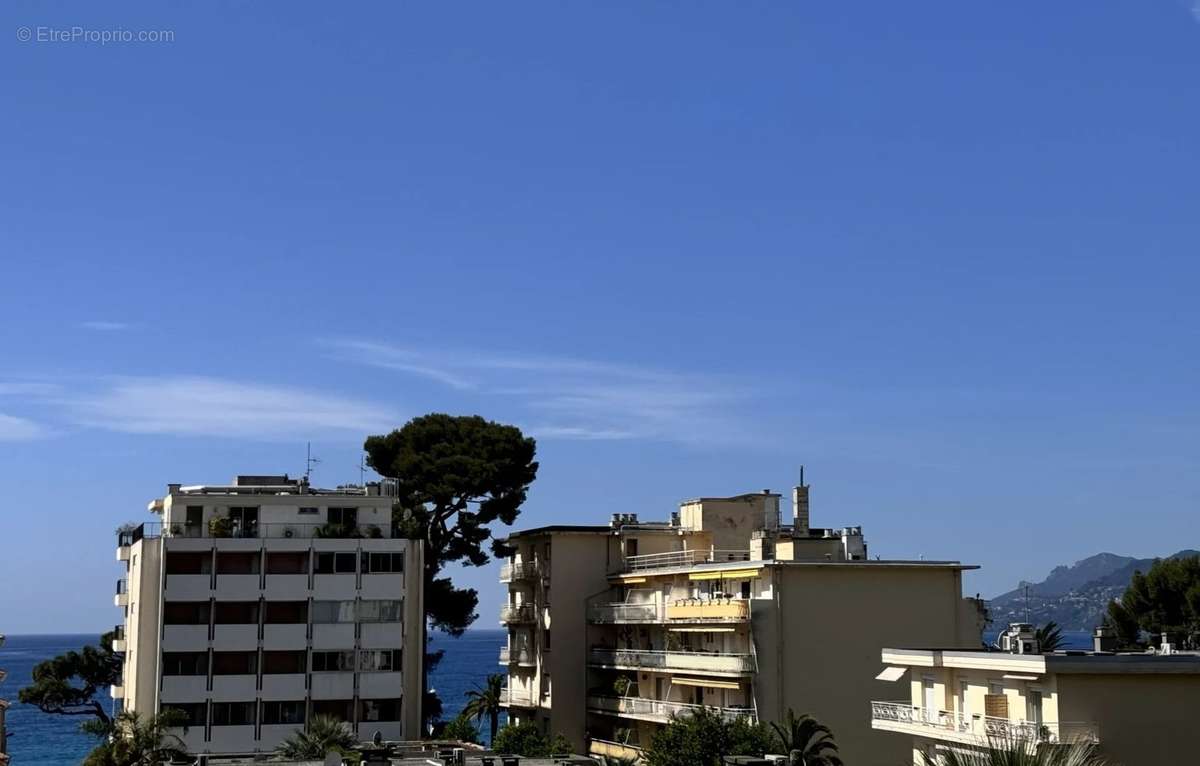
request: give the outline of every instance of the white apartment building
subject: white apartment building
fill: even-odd
[[[167,495],[148,504],[159,520],[118,533],[117,559],[126,563],[128,573],[118,583],[114,602],[125,614],[112,647],[124,657],[123,679],[111,691],[120,708],[150,714],[170,707],[187,713],[188,731],[179,733],[193,753],[225,754],[270,751],[318,713],[346,720],[364,741],[379,731],[387,741],[420,737],[421,664],[423,658],[422,543],[393,536],[392,502],[379,484],[323,490],[286,476],[239,476],[229,485],[168,486]]]
[[[896,644],[899,636],[963,648],[979,648],[982,624],[977,603],[961,596],[961,571],[972,568],[955,562],[871,560],[860,527],[810,528],[807,485],[795,488],[792,524],[780,524],[780,495],[768,492],[688,500],[665,522],[642,522],[634,514],[614,514],[608,525],[543,527],[514,533],[507,540],[512,555],[500,573],[510,592],[499,617],[510,633],[499,660],[509,671],[503,699],[512,721],[533,721],[548,733],[561,732],[591,755],[637,757],[661,726],[704,705],[727,716],[779,722],[788,709],[813,715],[834,729],[846,763],[896,763],[912,755],[907,745],[872,729],[866,709],[888,685],[849,670],[874,667],[883,646]]]

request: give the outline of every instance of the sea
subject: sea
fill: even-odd
[[[0,668],[7,671],[7,677],[0,686],[0,698],[8,700],[11,705],[7,717],[10,753],[14,764],[62,765],[78,764],[96,743],[95,738],[80,732],[78,726],[82,718],[44,714],[35,707],[16,702],[18,690],[32,682],[32,668],[39,662],[98,641],[99,635],[76,634],[72,635],[9,635],[0,652]],[[457,715],[465,705],[467,691],[485,684],[488,675],[504,671],[498,664],[499,650],[507,641],[503,630],[472,630],[457,638],[438,633],[431,637],[431,649],[445,649],[445,657],[430,677],[430,683],[440,696],[444,707],[443,716],[447,721]],[[485,722],[480,737],[486,741],[489,733]],[[109,701],[106,689],[101,693],[103,701]]]

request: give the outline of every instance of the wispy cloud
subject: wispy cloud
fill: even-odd
[[[110,380],[99,392],[62,399],[67,417],[78,425],[131,433],[250,438],[268,440],[295,438],[321,433],[348,431],[361,435],[393,427],[398,421],[398,415],[390,409],[376,404],[288,387],[249,383],[206,377],[129,377]]]
[[[62,387],[55,383],[20,381],[0,381],[0,396],[33,397],[42,397],[55,395],[62,391]]]
[[[40,424],[25,418],[0,413],[0,441],[26,441],[41,438],[48,434],[48,430]]]
[[[131,324],[113,321],[91,320],[93,321],[85,321],[80,323],[80,327],[90,330],[97,331],[123,331],[131,328]]]
[[[734,411],[746,392],[744,387],[716,377],[697,373],[682,374],[648,367],[579,358],[450,350],[424,350],[372,341],[336,340],[321,341],[337,359],[420,376],[471,394],[491,396],[517,408],[517,417],[524,418],[531,433],[546,438],[589,440],[650,439],[695,443],[716,439],[741,441],[751,433]]]

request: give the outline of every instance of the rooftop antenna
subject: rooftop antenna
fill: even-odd
[[[365,464],[365,452],[360,457],[360,462],[358,465],[360,476],[360,486],[365,488],[365,472],[367,468]]]
[[[306,461],[305,480],[307,484],[310,479],[313,467],[321,462],[321,459],[311,456],[311,442],[306,442]]]
[[[1025,615],[1025,622],[1029,624],[1029,585],[1027,582],[1024,586]]]
[[[804,475],[804,467],[803,463],[800,467],[800,473],[799,482],[800,486],[805,486]]]

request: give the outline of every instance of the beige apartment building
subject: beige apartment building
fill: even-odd
[[[894,764],[912,756],[910,746],[873,729],[865,711],[887,684],[846,670],[873,667],[883,646],[924,641],[967,649],[982,646],[979,604],[961,596],[963,565],[956,562],[871,560],[860,527],[814,528],[809,526],[809,488],[803,485],[793,490],[793,520],[787,526],[780,523],[780,495],[768,492],[687,501],[665,522],[642,522],[633,514],[614,514],[608,525],[543,527],[514,533],[507,539],[512,554],[500,572],[509,594],[500,616],[510,635],[499,659],[509,672],[503,700],[512,721],[535,721],[547,732],[562,732],[580,749],[595,755],[636,755],[669,719],[706,705],[728,716],[775,722],[789,709],[810,713],[833,728],[847,763]]]
[[[879,731],[892,732],[911,746],[911,763],[919,766],[949,750],[974,750],[992,741],[1005,742],[1019,740],[1031,749],[1051,748],[1075,741],[1095,743],[1113,763],[1123,766],[1173,766],[1200,760],[1200,727],[1196,726],[1200,691],[1200,654],[1122,654],[1074,651],[1039,654],[1035,644],[1013,645],[1010,651],[966,651],[946,649],[882,649],[882,660],[886,667],[879,677],[900,683],[903,700],[870,703],[872,727]],[[1013,626],[1023,628],[1032,638],[1032,626]]]
[[[393,536],[391,499],[379,484],[323,490],[286,476],[238,476],[231,485],[168,486],[168,494],[148,507],[160,520],[118,533],[117,559],[126,563],[128,574],[118,582],[115,603],[125,614],[112,647],[124,657],[123,678],[111,691],[120,708],[146,714],[172,708],[186,712],[189,730],[180,733],[192,753],[244,754],[269,751],[319,713],[346,720],[364,740],[379,732],[389,741],[420,737],[421,664],[423,655],[422,552],[421,542]]]

